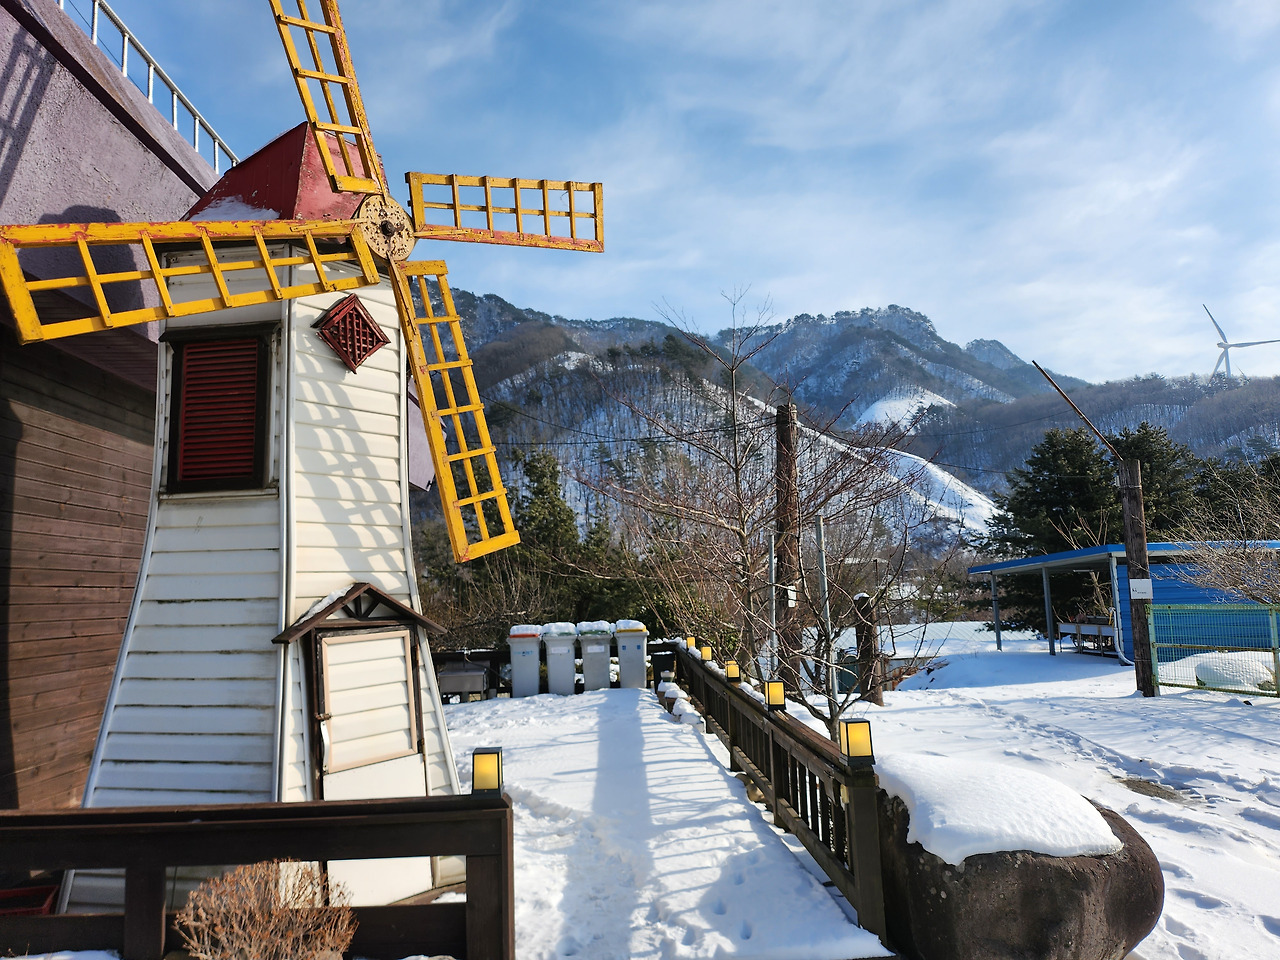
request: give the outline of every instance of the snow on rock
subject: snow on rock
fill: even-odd
[[[1159,667],[1160,679],[1185,683],[1192,682],[1202,686],[1239,690],[1243,692],[1263,691],[1273,693],[1276,689],[1275,659],[1270,651],[1248,651],[1228,652],[1216,651],[1190,656]]]
[[[761,960],[835,960],[888,955],[875,937],[851,923],[830,895],[800,863],[747,800],[744,787],[716,760],[707,735],[668,716],[648,690],[618,689],[565,697],[547,695],[446,706],[446,715],[461,777],[468,780],[471,750],[482,745],[503,747],[505,788],[515,804],[516,932],[521,960],[632,958],[757,958]]]
[[[280,215],[278,211],[253,206],[241,197],[225,197],[214,202],[204,209],[191,217],[191,221],[237,221],[246,220],[259,221],[279,219]]]
[[[1046,775],[1000,763],[956,759],[922,754],[892,754],[877,761],[876,774],[884,791],[903,800],[910,816],[908,842],[916,842],[949,864],[960,866],[966,857],[983,853],[1024,850],[1056,856],[1116,854],[1122,846],[1098,811],[1081,795]]]

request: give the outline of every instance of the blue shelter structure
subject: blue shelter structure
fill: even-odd
[[[998,601],[998,579],[1003,576],[1040,574],[1043,586],[1045,611],[1045,633],[1051,653],[1056,653],[1056,644],[1062,624],[1054,620],[1052,603],[1051,576],[1054,572],[1094,572],[1105,574],[1110,583],[1114,623],[1120,625],[1114,648],[1124,662],[1132,661],[1133,651],[1129,588],[1125,548],[1121,543],[976,565],[968,568],[969,577],[986,576],[990,581],[996,637],[999,646],[1001,634]],[[1242,603],[1240,599],[1221,590],[1202,587],[1188,582],[1182,577],[1192,565],[1189,561],[1191,544],[1184,542],[1148,543],[1148,552],[1154,604]],[[1267,541],[1257,544],[1273,550],[1280,550],[1280,541]]]

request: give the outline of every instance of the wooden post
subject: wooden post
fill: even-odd
[[[997,651],[1002,651],[1002,639],[1000,621],[1000,615],[997,588],[997,578],[994,573],[990,575],[990,585],[993,617],[993,621]]]
[[[878,638],[878,629],[874,599],[866,594],[858,594],[853,601],[853,611],[856,617],[855,632],[857,643],[857,657],[859,676],[859,698],[883,707],[883,676]]]
[[[797,407],[787,402],[776,407],[776,467],[775,472],[776,502],[775,523],[777,534],[777,585],[782,599],[779,632],[781,678],[789,691],[799,693],[801,677],[801,632],[799,622],[792,609],[790,598],[799,581],[799,507],[796,426]]]
[[[874,774],[869,770],[855,771],[848,790],[849,797],[846,806],[848,850],[848,864],[853,872],[857,894],[855,908],[858,914],[858,925],[883,938],[887,935],[879,840],[878,790]]]
[[[148,866],[130,865],[125,870],[125,913],[122,957],[126,960],[160,960],[164,957],[165,927],[165,871],[163,866]]]
[[[1148,620],[1149,602],[1150,575],[1141,482],[1141,462],[1136,460],[1124,460],[1119,465],[1120,483],[1127,570],[1130,587],[1131,630],[1133,637],[1136,688],[1146,697],[1156,696],[1157,692],[1153,680]],[[1136,592],[1147,594],[1135,600],[1135,580],[1137,584]]]
[[[501,829],[505,837],[497,854],[482,856],[469,854],[466,858],[466,878],[468,894],[465,908],[467,956],[490,958],[494,960],[515,960],[513,829],[513,813],[508,803]]]
[[[1048,568],[1042,568],[1042,579],[1046,625],[1046,635],[1048,642],[1050,655],[1056,655],[1055,636],[1049,580]]]

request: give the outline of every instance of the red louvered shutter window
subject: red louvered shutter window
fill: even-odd
[[[264,413],[265,394],[263,388],[264,342],[259,338],[186,342],[178,346],[176,400],[170,488],[176,490],[211,489],[244,489],[262,484]]]

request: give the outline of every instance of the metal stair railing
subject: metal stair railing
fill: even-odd
[[[201,149],[201,130],[205,131],[213,147],[212,165],[216,174],[223,172],[222,158],[229,160],[228,167],[239,162],[236,155],[147,51],[138,39],[104,0],[70,0],[72,6],[92,40],[118,66],[125,77],[132,80],[146,95],[149,102],[163,115],[163,110],[155,103],[157,80],[168,90],[170,107],[168,119],[172,126],[189,141],[198,153]],[[121,39],[118,53],[101,44],[100,28],[103,15],[119,31]],[[129,62],[131,49],[141,57],[147,68],[145,88],[129,75]],[[179,105],[186,109],[192,118],[191,132],[184,131],[180,125]],[[58,7],[70,16],[66,0],[58,0]],[[81,9],[81,3],[91,4],[91,12],[87,17]]]

